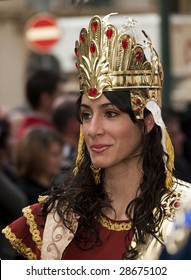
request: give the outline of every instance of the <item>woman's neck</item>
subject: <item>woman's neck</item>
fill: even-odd
[[[105,179],[104,186],[105,190],[108,194],[111,201],[111,204],[115,212],[111,209],[105,209],[104,214],[113,219],[119,220],[123,220],[127,219],[126,214],[126,209],[129,203],[137,196],[140,184],[142,180],[142,169],[139,163],[133,164],[127,164],[123,163],[123,164],[111,167],[105,171]]]

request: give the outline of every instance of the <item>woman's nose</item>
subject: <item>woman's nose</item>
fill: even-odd
[[[88,130],[88,135],[93,138],[98,135],[102,135],[104,132],[103,126],[103,122],[100,120],[102,119],[97,116],[93,116],[90,122],[90,124]]]

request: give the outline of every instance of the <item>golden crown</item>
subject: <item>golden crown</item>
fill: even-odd
[[[163,70],[157,52],[153,47],[150,39],[146,33],[142,31],[146,39],[144,47],[136,41],[136,39],[132,31],[135,24],[134,20],[129,17],[127,23],[122,26],[124,27],[120,30],[108,21],[110,14],[102,19],[96,15],[90,21],[88,30],[84,27],[80,32],[79,41],[76,41],[75,48],[75,52],[77,59],[76,65],[79,71],[80,87],[80,91],[83,93],[87,93],[89,98],[94,99],[100,97],[103,91],[117,91],[126,90],[130,91],[131,106],[135,113],[137,118],[143,118],[143,111],[148,100],[154,99],[161,108],[161,98],[163,79]],[[149,49],[150,55],[150,60],[147,60],[144,49]]]

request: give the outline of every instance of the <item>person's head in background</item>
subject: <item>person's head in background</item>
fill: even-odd
[[[41,69],[36,71],[28,78],[28,79],[26,83],[26,89],[25,87],[26,97],[28,103],[32,110],[40,113],[49,115],[51,112],[53,103],[55,99],[59,96],[63,94],[63,82],[61,76],[56,72],[48,70]]]
[[[171,108],[163,108],[162,112],[163,116],[163,119],[166,125],[174,148],[175,154],[175,155],[180,156],[182,156],[184,152],[184,146],[186,138],[181,126],[181,118],[180,114]]]
[[[29,178],[47,187],[48,187],[49,183],[53,176],[60,172],[60,167],[62,159],[62,140],[57,132],[41,126],[36,126],[29,129],[17,143],[15,147],[14,154],[14,161],[17,173],[20,177]]]
[[[77,147],[79,136],[79,122],[78,122],[74,113],[75,104],[78,97],[78,95],[71,95],[70,97],[69,93],[67,96],[60,97],[59,100],[54,108],[52,112],[52,119],[55,126],[57,130],[60,134],[61,135],[64,142],[64,143],[72,145],[73,147]]]
[[[79,138],[79,133],[80,127],[75,115],[74,112],[75,105],[78,95],[68,94],[67,95],[62,97],[58,98],[56,103],[52,112],[52,120],[55,127],[61,136],[64,144],[63,147],[63,152],[62,150],[63,155],[62,170],[68,170],[72,167],[73,167],[77,151],[78,140]]]

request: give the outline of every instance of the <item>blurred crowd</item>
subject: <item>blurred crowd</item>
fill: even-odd
[[[77,149],[79,134],[79,124],[75,117],[75,103],[79,95],[78,91],[66,91],[65,84],[60,74],[46,70],[37,70],[28,77],[25,87],[25,96],[27,103],[26,107],[5,110],[0,106],[0,208],[1,212],[0,223],[0,230],[8,224],[20,216],[23,207],[37,202],[39,195],[45,195],[55,177],[56,178],[62,178],[62,176],[69,176],[70,172],[74,167]],[[172,140],[175,152],[175,175],[180,179],[191,182],[191,105],[188,104],[187,110],[183,112],[178,112],[171,108],[164,108],[162,112],[164,120]],[[12,248],[4,236],[0,232],[0,258],[5,259],[18,259],[20,258]],[[62,179],[58,179],[56,182],[61,183]]]
[[[174,173],[175,177],[188,182],[191,182],[191,103],[190,105],[188,104],[187,108],[183,111],[178,111],[172,108],[166,108],[162,109],[163,119],[170,135],[174,149],[175,157],[175,169]]]
[[[60,74],[48,70],[40,69],[31,74],[26,81],[25,90],[25,95],[27,106],[20,108],[14,108],[10,110],[5,110],[0,105],[0,206],[1,215],[0,220],[0,230],[16,218],[21,217],[22,209],[26,206],[37,202],[39,195],[45,195],[55,175],[60,174],[64,176],[69,175],[69,171],[72,170],[75,160],[79,135],[79,124],[75,117],[75,104],[79,93],[74,91],[70,92],[65,90],[64,86],[64,82]],[[18,259],[19,257],[9,244],[9,243],[0,232],[0,258],[5,259]]]

